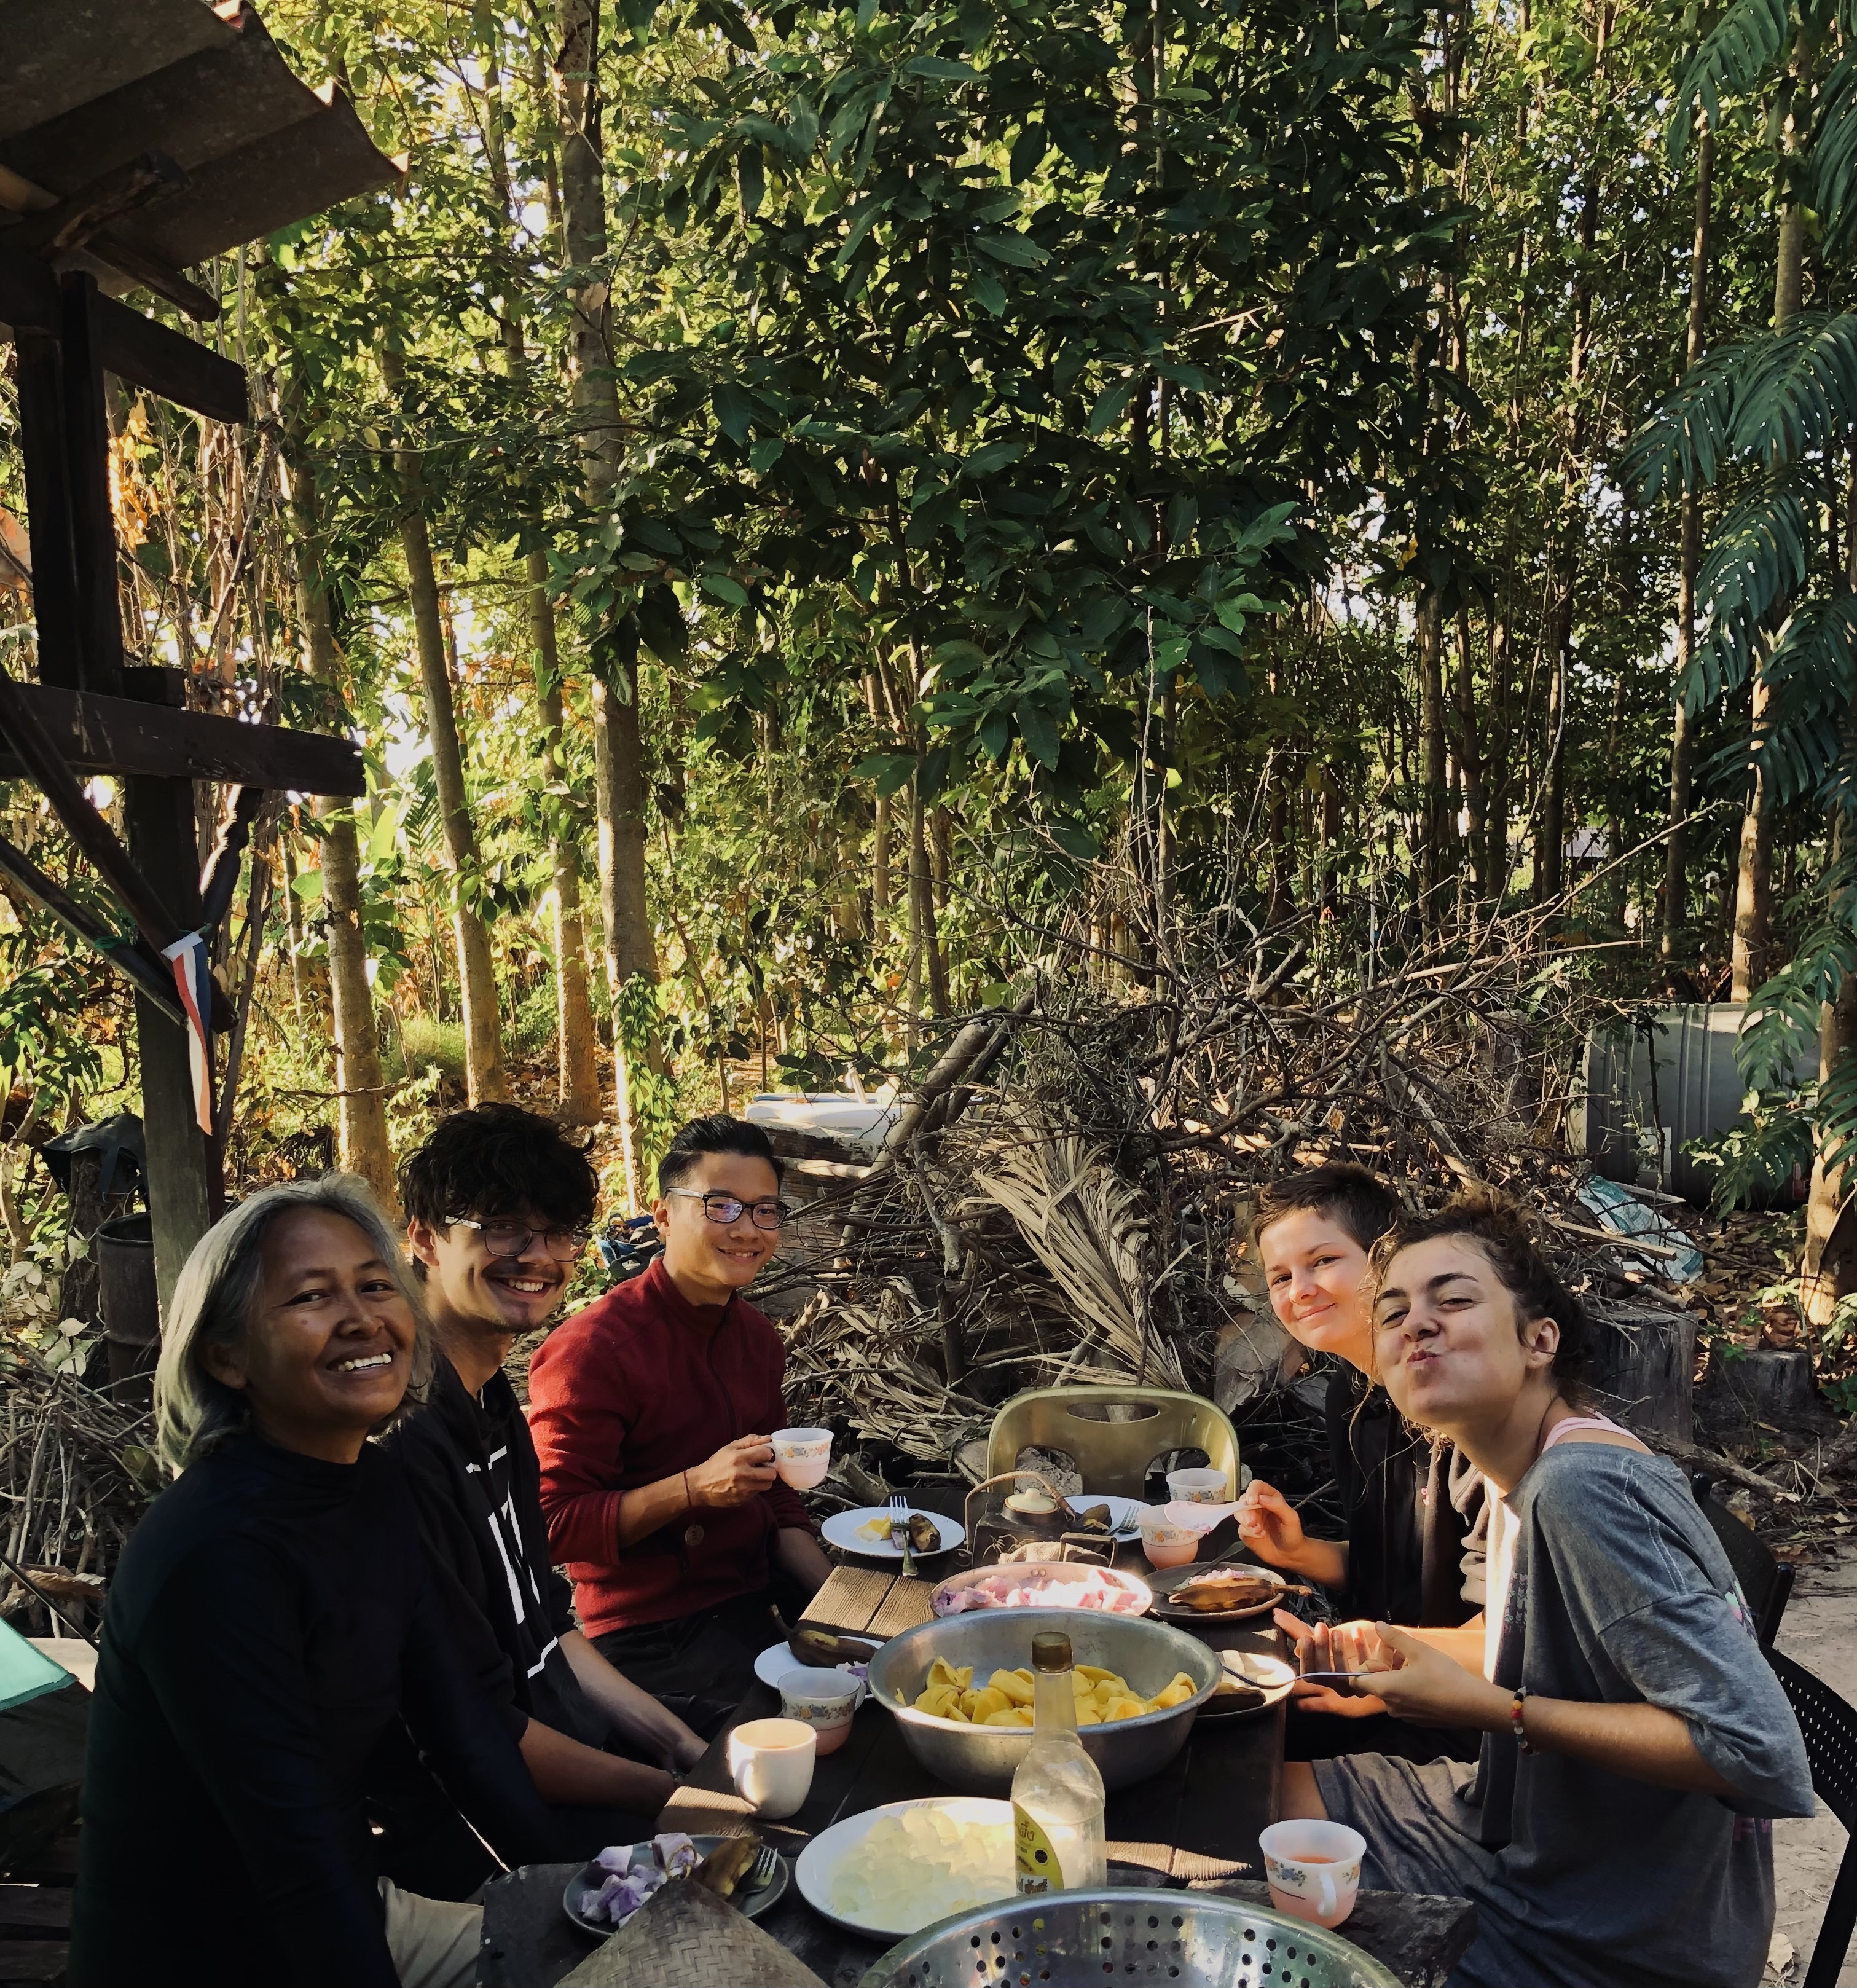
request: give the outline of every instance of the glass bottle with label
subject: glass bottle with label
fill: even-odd
[[[1076,1716],[1071,1642],[1067,1634],[1044,1631],[1032,1639],[1034,1685],[1033,1738],[1012,1783],[1017,1889],[1026,1895],[1103,1886],[1107,1876],[1104,1790],[1100,1771],[1082,1746]]]

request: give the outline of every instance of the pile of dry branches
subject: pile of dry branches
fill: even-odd
[[[1564,1130],[1585,1030],[1598,1005],[1536,955],[1493,948],[1471,963],[1422,967],[1325,998],[1278,992],[1285,972],[1162,975],[1146,989],[1076,979],[1044,985],[1016,1011],[971,1021],[918,1092],[915,1107],[868,1178],[810,1204],[783,1256],[790,1295],[811,1293],[790,1326],[790,1386],[808,1417],[836,1421],[934,1469],[986,1427],[996,1403],[1025,1386],[1129,1379],[1212,1392],[1222,1330],[1257,1329],[1268,1366],[1271,1327],[1248,1249],[1248,1223],[1257,1185],[1297,1165],[1346,1158],[1372,1167],[1414,1205],[1436,1204],[1461,1184],[1487,1182],[1535,1209],[1554,1256],[1589,1297],[1668,1303],[1573,1199],[1588,1170],[1567,1151]]]
[[[129,1409],[68,1373],[55,1373],[22,1350],[5,1374],[0,1429],[0,1532],[6,1559],[81,1622],[94,1599],[89,1593],[96,1578],[112,1573],[122,1547],[164,1476],[147,1447],[150,1417],[145,1409]],[[36,1633],[66,1634],[69,1631],[47,1619],[43,1605],[8,1569],[0,1567],[0,1616],[32,1615]]]

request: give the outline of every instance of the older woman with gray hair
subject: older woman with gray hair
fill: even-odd
[[[363,1795],[364,1767],[377,1742],[401,1718],[462,1811],[512,1865],[533,1854],[548,1822],[519,1751],[460,1660],[425,1570],[414,1509],[397,1461],[369,1442],[421,1395],[433,1357],[419,1290],[364,1185],[338,1176],[264,1190],[226,1215],[194,1249],[178,1281],[155,1381],[158,1443],[179,1480],[154,1503],[122,1556],[106,1611],[90,1728],[69,1980],[74,1988],[303,1983],[305,1988],[448,1988],[474,1980],[480,1915],[476,1908],[412,1897],[377,1877]]]

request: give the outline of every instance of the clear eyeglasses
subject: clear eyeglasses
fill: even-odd
[[[777,1231],[782,1226],[790,1210],[779,1199],[766,1199],[749,1203],[730,1195],[673,1188],[667,1192],[672,1196],[700,1200],[706,1220],[722,1225],[730,1225],[738,1221],[745,1212],[750,1214],[754,1226],[765,1230]]]
[[[455,1216],[449,1219],[449,1226],[465,1226],[480,1234],[489,1253],[496,1257],[521,1257],[534,1242],[540,1242],[546,1254],[558,1260],[571,1260],[583,1254],[590,1239],[588,1231],[550,1229],[542,1232],[521,1225]]]

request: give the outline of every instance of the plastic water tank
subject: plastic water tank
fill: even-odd
[[[1620,1024],[1593,1029],[1585,1046],[1581,1092],[1571,1108],[1569,1131],[1575,1149],[1585,1151],[1599,1174],[1619,1182],[1661,1188],[1701,1205],[1710,1199],[1714,1172],[1683,1150],[1689,1141],[1719,1136],[1740,1114],[1744,1090],[1733,1055],[1745,1004],[1705,1002],[1659,1010],[1642,1028]],[[1793,1073],[1798,1084],[1817,1080],[1817,1046],[1803,1050]]]

